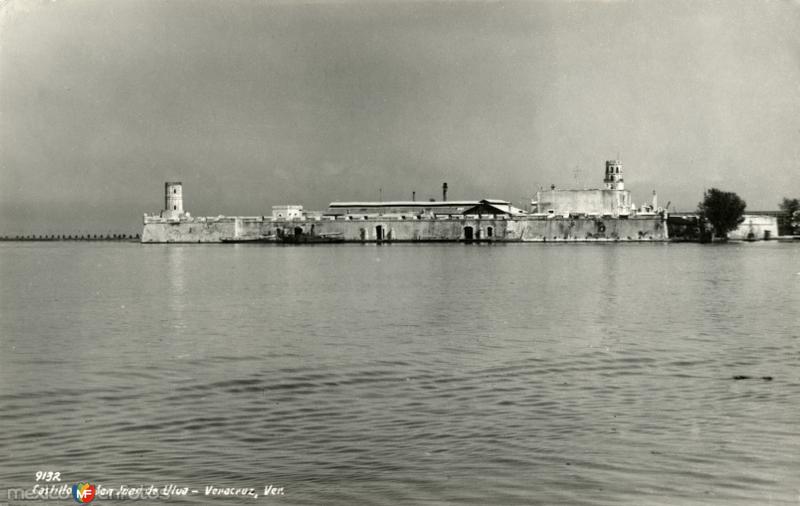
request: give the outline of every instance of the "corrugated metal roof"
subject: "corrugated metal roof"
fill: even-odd
[[[328,207],[332,208],[355,207],[359,208],[400,207],[417,207],[421,208],[436,207],[453,207],[474,206],[483,201],[476,200],[474,201],[410,201],[364,202],[331,202]],[[501,205],[509,205],[508,201],[493,199],[484,199],[486,203]]]

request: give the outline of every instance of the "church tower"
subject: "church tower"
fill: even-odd
[[[610,160],[606,162],[604,184],[605,182],[605,188],[609,190],[624,190],[624,184],[622,164],[619,160]]]

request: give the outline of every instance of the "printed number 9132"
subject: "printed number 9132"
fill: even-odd
[[[37,471],[35,475],[37,482],[41,481],[50,482],[57,482],[61,481],[60,472],[46,471]]]

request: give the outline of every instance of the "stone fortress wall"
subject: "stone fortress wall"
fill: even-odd
[[[273,220],[269,217],[192,218],[181,220],[150,219],[145,222],[142,235],[143,243],[198,243],[221,242],[225,239],[244,239],[296,234],[296,228],[303,234],[341,236],[346,241],[357,242],[442,241],[461,241],[470,240],[503,242],[534,241],[545,242],[596,241],[663,241],[668,239],[665,219],[660,216],[634,217],[625,219],[613,218],[514,217],[460,216],[411,219],[391,218],[338,218],[321,217],[310,219]]]
[[[276,240],[287,235],[334,236],[347,242],[490,241],[496,242],[545,241],[664,241],[668,239],[666,211],[656,207],[655,196],[652,206],[637,210],[632,208],[629,193],[624,187],[621,163],[609,160],[606,164],[605,188],[594,190],[554,190],[538,194],[532,204],[536,212],[527,213],[502,200],[460,201],[447,201],[447,182],[443,186],[443,199],[439,202],[385,202],[332,203],[327,213],[304,212],[301,206],[290,205],[274,206],[272,216],[240,217],[193,217],[183,209],[181,182],[165,183],[165,209],[158,215],[144,215],[142,243],[206,243],[254,240]]]

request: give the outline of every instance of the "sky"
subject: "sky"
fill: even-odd
[[[605,160],[619,157],[624,163],[626,185],[638,205],[658,190],[659,204],[692,211],[708,187],[737,192],[753,210],[774,210],[783,196],[800,198],[800,2],[794,0],[752,1],[530,1],[514,2],[171,0],[1,0],[0,5],[0,234],[140,232],[142,215],[162,209],[164,181],[183,181],[184,207],[195,216],[270,215],[272,205],[300,204],[309,209],[323,209],[334,200],[379,200],[400,200],[441,198],[441,182],[448,182],[450,199],[503,198],[523,207],[539,187],[601,187]]]

